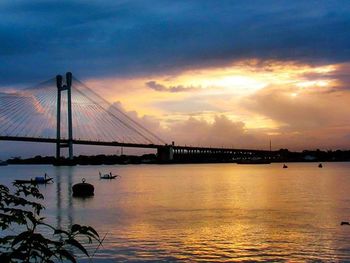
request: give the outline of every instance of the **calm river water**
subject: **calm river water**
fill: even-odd
[[[94,256],[93,262],[131,261],[135,262],[156,261],[164,261],[251,262],[294,262],[305,261],[350,262],[350,226],[340,226],[341,221],[350,221],[350,163],[324,163],[324,168],[318,168],[316,163],[290,163],[288,169],[282,169],[282,164],[260,165],[216,164],[176,165],[150,165],[57,167],[40,165],[0,167],[0,182],[8,185],[15,179],[23,179],[43,175],[45,171],[54,178],[54,184],[39,187],[45,197],[44,201],[46,208],[44,214],[49,222],[59,227],[65,227],[75,223],[91,225],[103,236],[107,233],[103,246]],[[84,178],[95,186],[95,196],[88,199],[71,198],[71,186]],[[99,180],[98,171],[121,174],[121,178],[114,180]]]

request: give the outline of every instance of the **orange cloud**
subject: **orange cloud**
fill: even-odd
[[[132,111],[135,118],[152,120],[152,124],[164,138],[181,142],[188,144],[235,145],[239,144],[243,147],[258,145],[262,147],[266,144],[267,138],[273,137],[277,146],[303,149],[307,147],[337,147],[348,144],[345,139],[350,133],[348,122],[349,111],[348,104],[350,97],[348,86],[350,66],[345,64],[306,65],[293,61],[288,62],[274,61],[243,60],[227,66],[195,69],[189,69],[169,75],[156,75],[125,79],[90,80],[88,85],[97,87],[97,91],[111,102],[121,101],[126,111]]]

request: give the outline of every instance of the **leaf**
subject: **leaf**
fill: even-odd
[[[1,253],[0,256],[0,262],[6,263],[11,262],[11,258],[9,254],[10,253]]]
[[[66,242],[66,243],[71,245],[77,248],[82,251],[85,255],[89,257],[89,255],[86,249],[76,240],[72,238],[73,239],[68,239]]]
[[[61,250],[57,250],[57,251],[60,255],[68,260],[69,260],[74,263],[76,263],[76,261],[74,257],[71,253],[64,249],[59,249]]]
[[[13,241],[12,244],[12,246],[14,246],[20,242],[24,241],[24,240],[30,236],[30,231],[25,231],[21,233],[17,236],[16,237]]]
[[[93,233],[95,236],[99,238],[99,235],[95,229],[89,226],[87,227],[89,231]]]
[[[63,234],[68,235],[70,234],[66,231],[59,229],[55,229],[54,231],[54,235]]]
[[[71,228],[71,232],[75,233],[73,232],[79,232],[81,228],[81,225],[77,224],[73,224]]]

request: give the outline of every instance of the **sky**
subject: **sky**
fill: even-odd
[[[291,150],[316,149],[350,149],[350,88],[350,1],[269,1],[219,1],[135,1],[40,1],[2,0],[0,4],[0,92],[29,86],[69,71],[100,95],[127,113],[166,141],[195,146],[226,146],[243,148],[268,149],[270,139],[274,149],[287,148]],[[10,145],[2,143],[8,152],[13,152]]]

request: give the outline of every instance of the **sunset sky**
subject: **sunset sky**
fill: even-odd
[[[174,140],[176,144],[241,147],[246,148],[267,149],[271,139],[274,149],[287,148],[292,150],[313,149],[350,149],[350,1],[248,1],[81,1],[35,1],[6,0],[0,2],[0,92],[28,86],[69,71],[110,102],[123,109],[131,116],[169,142]]]

